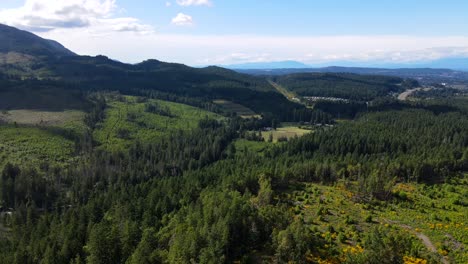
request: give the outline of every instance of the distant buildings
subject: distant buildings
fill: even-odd
[[[332,97],[323,97],[313,96],[311,97],[302,97],[305,99],[310,102],[323,101],[343,102],[345,102],[346,103],[350,101],[347,99]]]

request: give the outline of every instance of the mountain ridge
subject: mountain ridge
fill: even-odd
[[[286,116],[295,109],[304,109],[303,105],[291,102],[281,94],[264,78],[240,73],[232,70],[214,66],[202,68],[194,68],[180,63],[168,63],[153,59],[148,60],[135,64],[130,64],[111,59],[104,55],[92,56],[81,56],[69,51],[59,43],[54,44],[31,33],[3,25],[4,30],[0,30],[0,39],[4,39],[3,48],[4,53],[0,53],[0,75],[4,76],[4,85],[0,89],[4,98],[0,102],[0,106],[15,107],[27,98],[34,103],[38,94],[42,95],[46,93],[52,95],[42,103],[33,105],[37,108],[50,108],[62,98],[53,99],[55,94],[74,92],[81,94],[103,91],[115,91],[129,95],[147,95],[160,96],[180,100],[191,101],[197,104],[212,104],[214,100],[221,99],[244,105],[257,113],[273,113],[280,116]],[[24,81],[31,83],[26,86]]]
[[[0,23],[0,53],[4,53],[15,52],[35,56],[76,56],[77,54],[67,49],[63,45],[56,41],[42,38],[32,33],[9,26]]]
[[[286,61],[282,61],[262,62],[249,62],[240,64],[224,65],[219,65],[230,69],[266,69],[287,68],[305,68],[309,66],[305,64],[297,61],[287,60]]]
[[[237,70],[267,70],[290,69],[328,68],[329,67],[358,68],[372,68],[395,69],[417,69],[421,68],[442,69],[447,69],[461,71],[468,71],[468,58],[462,57],[448,57],[440,59],[428,61],[418,61],[407,63],[388,63],[375,61],[369,62],[347,61],[337,61],[330,63],[311,63],[309,64],[297,61],[278,61],[255,63],[248,62],[241,64],[225,65],[226,68]]]

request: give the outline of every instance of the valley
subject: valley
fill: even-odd
[[[451,86],[427,90],[428,85],[412,77],[364,70],[323,72],[290,72],[283,70],[281,74],[249,75],[217,67],[194,68],[180,64],[149,60],[134,64],[128,64],[100,56],[79,56],[61,45],[20,30],[1,25],[0,37],[0,65],[0,263],[315,263],[383,264],[388,263],[468,263],[468,98],[465,91]],[[439,78],[437,74],[423,71],[434,78]]]

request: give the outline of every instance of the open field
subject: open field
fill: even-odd
[[[291,138],[304,136],[302,135],[309,133],[313,131],[300,128],[296,126],[284,126],[272,131],[262,131],[262,136],[267,142],[269,139],[271,134],[273,138],[273,142],[278,142],[278,139],[283,138],[291,139]]]
[[[74,142],[50,130],[37,127],[24,127],[22,126],[16,127],[12,125],[2,125],[0,128],[0,167],[8,162],[25,165],[36,165],[44,163],[64,165],[72,160],[74,155]]]
[[[200,120],[207,117],[218,119],[222,119],[222,117],[216,114],[194,107],[182,104],[158,100],[148,100],[144,102],[138,102],[137,97],[129,96],[125,96],[123,101],[112,99],[108,99],[108,106],[105,113],[106,117],[104,122],[100,123],[94,133],[94,138],[103,145],[103,147],[109,150],[122,150],[136,140],[144,142],[150,142],[156,140],[169,133],[179,130],[189,130],[195,128]],[[168,114],[165,115],[145,111],[145,105],[148,104],[156,104]]]
[[[346,188],[344,182],[335,186],[326,186],[309,183],[299,183],[295,186],[290,186],[290,190],[280,193],[276,198],[279,202],[289,204],[290,210],[294,212],[296,218],[303,219],[309,228],[328,241],[327,246],[329,250],[336,250],[345,254],[351,250],[358,255],[360,250],[352,250],[352,248],[361,247],[360,242],[371,228],[380,227],[385,229],[389,232],[402,231],[410,235],[421,248],[426,251],[428,256],[437,263],[468,263],[468,214],[467,199],[468,177],[451,183],[439,185],[407,184],[400,183],[393,188],[393,200],[388,202],[360,203],[355,193]]]
[[[85,113],[81,111],[76,110],[54,111],[28,110],[12,110],[8,111],[0,111],[0,121],[9,124],[29,125],[42,126],[53,126],[74,129],[82,131],[84,129],[84,125],[83,120]]]
[[[75,141],[69,136],[74,135],[79,135],[85,131],[86,127],[83,121],[84,116],[84,112],[76,110],[56,111],[27,110],[22,109],[20,110],[4,110],[0,112],[0,128],[0,166],[8,162],[19,164],[35,166],[45,163],[56,165],[64,165],[72,161],[75,155]]]
[[[261,118],[261,116],[256,113],[252,110],[244,106],[230,101],[224,100],[214,100],[213,103],[214,103],[221,106],[226,112],[235,113],[239,116],[243,118]]]

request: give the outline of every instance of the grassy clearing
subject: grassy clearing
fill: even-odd
[[[163,136],[178,130],[189,130],[195,128],[200,120],[207,117],[218,119],[223,119],[219,115],[194,107],[182,104],[156,100],[139,101],[138,97],[130,96],[126,96],[121,100],[108,98],[108,105],[104,122],[100,123],[94,133],[94,138],[101,143],[103,147],[109,150],[122,150],[129,146],[133,141],[138,140],[145,142],[149,142],[160,139]],[[166,109],[171,115],[162,115],[145,111],[145,105],[151,103],[159,105],[162,109]]]
[[[340,183],[333,187],[307,183],[299,183],[295,186],[291,186],[289,190],[281,193],[276,197],[277,201],[288,204],[295,217],[302,218],[309,228],[328,241],[328,249],[337,250],[344,253],[359,245],[366,231],[375,226],[382,226],[390,231],[395,230],[402,230],[413,236],[418,243],[429,252],[432,245],[435,252],[430,253],[437,260],[445,259],[451,263],[468,263],[468,206],[468,177],[461,180],[448,184],[428,186],[421,184],[399,184],[393,189],[394,200],[390,202],[377,202],[370,204],[359,203],[355,198],[356,196]],[[426,238],[431,245],[424,243],[423,238]]]
[[[242,105],[234,103],[230,101],[224,100],[214,100],[213,103],[214,103],[221,106],[224,110],[225,111],[231,113],[235,113],[239,116],[243,118],[261,118],[261,116],[256,113],[252,110]]]
[[[74,152],[74,141],[67,139],[51,130],[37,127],[24,127],[20,126],[16,127],[12,125],[4,125],[0,127],[0,167],[1,167],[8,162],[19,164],[39,165],[43,163],[48,163],[56,165],[65,165],[73,160]]]
[[[273,142],[278,142],[279,139],[283,138],[287,138],[288,140],[295,137],[300,137],[308,133],[312,133],[312,130],[308,130],[294,126],[284,126],[272,131],[262,131],[262,136],[267,142],[270,138],[270,134],[272,136]]]
[[[85,113],[77,110],[55,111],[26,110],[25,110],[12,110],[8,111],[0,111],[0,120],[8,124],[12,124],[41,126],[53,126],[71,129],[74,130],[83,131],[85,128],[83,121]]]

